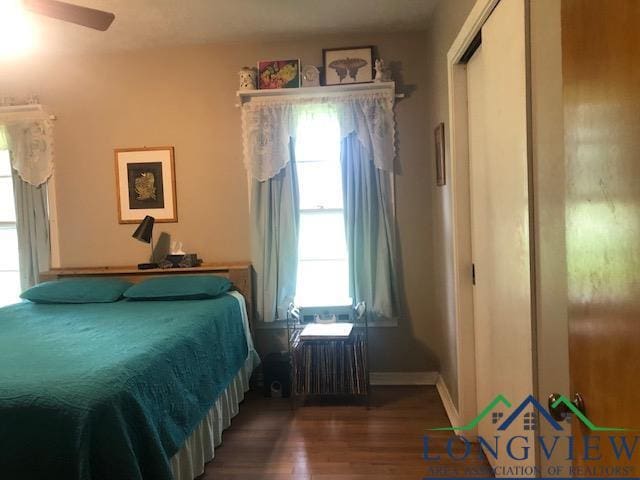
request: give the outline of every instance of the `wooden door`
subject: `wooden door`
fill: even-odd
[[[472,258],[475,266],[476,282],[473,293],[478,411],[482,411],[499,393],[517,404],[533,392],[531,287],[529,220],[526,59],[525,24],[525,4],[523,0],[500,1],[482,28],[482,42],[467,64],[467,89],[468,103]],[[533,465],[535,460],[517,461],[500,451],[497,460],[487,455],[493,465],[507,466],[511,464],[520,466]],[[485,438],[493,438],[499,424],[480,422],[477,432]],[[532,431],[525,431],[523,425],[514,423],[508,435],[528,437],[530,446],[534,443]]]
[[[562,0],[562,35],[566,168],[567,175],[566,232],[568,279],[570,368],[572,391],[583,394],[588,419],[597,426],[640,428],[640,57],[640,0]],[[622,471],[608,476],[640,476],[640,444],[631,460],[618,460],[607,438],[617,432],[594,432],[574,417],[573,432],[576,437],[574,464],[579,467],[601,467],[632,466],[636,471]],[[583,435],[600,436],[599,460],[585,460]],[[578,476],[602,476],[596,471],[584,471]],[[636,431],[627,435],[632,445]]]

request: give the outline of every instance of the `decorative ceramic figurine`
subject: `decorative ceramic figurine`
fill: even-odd
[[[385,69],[384,63],[384,59],[376,59],[375,61],[374,68],[376,73],[374,79],[375,82],[382,82],[383,80],[383,73]]]
[[[255,68],[244,67],[238,72],[239,78],[239,90],[252,90],[256,89],[257,73]]]

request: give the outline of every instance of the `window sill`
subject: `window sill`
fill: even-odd
[[[282,321],[277,321],[267,323],[265,322],[260,322],[255,325],[255,330],[270,330],[287,329],[287,321]],[[368,328],[387,328],[398,327],[398,322],[396,318],[391,320],[368,321]]]

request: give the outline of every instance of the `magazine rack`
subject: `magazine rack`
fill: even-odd
[[[349,337],[333,337],[329,335],[307,339],[301,338],[302,331],[309,324],[302,321],[298,308],[291,304],[287,314],[287,328],[289,352],[291,361],[291,395],[292,407],[296,408],[299,402],[304,403],[313,397],[321,399],[330,397],[334,399],[357,400],[365,401],[368,407],[370,390],[369,379],[368,334],[368,324],[365,304],[361,303],[354,307],[353,328]]]

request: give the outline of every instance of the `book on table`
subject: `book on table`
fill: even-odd
[[[300,340],[319,340],[342,339],[348,339],[353,329],[353,323],[339,323],[323,324],[313,323],[305,326],[305,327],[300,335]]]

